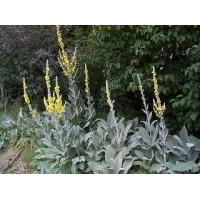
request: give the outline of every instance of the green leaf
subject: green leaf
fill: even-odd
[[[188,154],[188,152],[184,149],[178,146],[177,146],[172,147],[176,150],[178,150],[183,154],[187,156]]]
[[[200,140],[197,138],[191,135],[190,134],[189,138],[192,143],[195,144],[195,145],[200,151]]]
[[[132,166],[133,162],[133,158],[130,156],[131,157],[127,157],[123,163],[123,168],[124,170],[123,172],[125,175]]]
[[[84,156],[80,156],[79,158],[79,162],[85,162],[85,157]]]
[[[124,137],[126,138],[129,132],[131,127],[132,127],[132,123],[129,123],[126,127],[124,131],[123,132]]]
[[[136,128],[138,125],[138,118],[139,117],[133,119],[133,128]]]
[[[173,136],[178,142],[182,147],[184,145],[182,140],[176,135],[173,135]]]
[[[187,147],[192,148],[190,147],[196,146],[192,143],[186,143]]]
[[[100,170],[101,172],[104,168],[104,166],[97,162],[89,162],[87,163],[90,168],[91,168],[93,172],[99,173]]]
[[[185,103],[187,101],[183,98],[181,99],[180,100],[180,104],[182,107]]]
[[[197,111],[192,112],[190,115],[190,117],[194,122],[195,120],[199,114],[199,112]]]
[[[109,167],[113,168],[114,167],[113,164],[115,163],[113,163],[115,155],[115,150],[110,146],[109,145],[106,149],[105,154],[105,159],[108,164]]]
[[[127,147],[122,147],[121,150],[123,159],[125,156],[126,156],[129,151],[128,151]]]
[[[114,163],[114,169],[113,169],[116,175],[118,172],[119,172],[122,166],[122,152],[119,152],[115,158]]]
[[[180,138],[184,143],[188,143],[189,141],[187,129],[186,129],[184,125],[180,132]]]
[[[86,151],[86,152],[90,159],[91,158],[95,155],[94,154],[93,152]]]
[[[172,174],[176,173],[172,170],[175,165],[173,164],[169,161],[170,162],[166,162],[165,164],[168,169],[167,172],[171,174]]]
[[[72,163],[71,169],[71,173],[74,174],[78,174],[77,165],[73,164]]]
[[[134,151],[136,155],[137,157],[138,155],[138,159],[139,157],[142,161],[144,157],[144,154],[140,151],[136,149]]]
[[[180,162],[176,165],[173,167],[174,172],[175,171],[182,172],[188,172],[190,170],[194,173],[198,171],[199,169],[198,165],[193,161],[188,161],[190,162]]]
[[[149,173],[156,173],[154,172],[160,173],[158,172],[162,171],[162,164],[160,163],[156,163],[151,166],[149,171],[151,172]]]
[[[78,168],[82,170],[86,169],[85,168],[84,163],[80,163],[79,165],[78,163]]]
[[[133,161],[133,166],[138,166],[142,167],[147,170],[149,170],[149,164],[148,166],[145,162],[139,161],[135,161],[134,163]]]
[[[52,169],[58,165],[58,159],[57,161],[50,165],[50,169]]]

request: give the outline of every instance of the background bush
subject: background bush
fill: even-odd
[[[166,123],[173,127],[171,131],[179,129],[185,124],[188,129],[197,135],[200,128],[199,120],[200,116],[199,105],[200,107],[199,92],[199,52],[200,26],[93,26],[91,45],[87,45],[87,49],[91,48],[95,44],[99,54],[93,54],[92,60],[102,60],[96,65],[92,62],[91,74],[94,68],[103,72],[103,77],[109,80],[113,96],[116,102],[116,107],[122,111],[128,107],[133,107],[137,112],[141,106],[140,96],[137,90],[137,81],[136,74],[139,74],[142,78],[147,97],[147,101],[152,102],[152,96],[149,91],[152,86],[151,75],[152,66],[155,66],[158,76],[162,98],[166,104],[167,110],[165,115]],[[100,95],[99,103],[102,104],[102,95]],[[81,59],[85,54],[83,52],[80,55]],[[90,62],[88,58],[88,65],[90,67]],[[89,58],[91,54],[87,54]]]

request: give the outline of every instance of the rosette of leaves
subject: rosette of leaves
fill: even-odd
[[[127,147],[123,147],[123,148],[117,150],[116,146],[112,145],[108,145],[105,150],[105,157],[99,161],[90,161],[87,163],[93,172],[93,173],[108,174],[124,174],[128,173],[129,169],[132,167],[133,163],[137,158],[138,157],[131,157],[133,156],[129,155],[129,151]]]
[[[7,143],[13,144],[18,149],[25,147],[29,145],[34,148],[35,148],[40,145],[40,138],[42,138],[43,134],[43,117],[38,113],[36,117],[34,119],[29,117],[24,112],[20,111],[16,120],[15,120],[8,116],[6,116],[2,122],[1,127],[2,132],[6,134],[4,138],[5,140],[6,138]]]
[[[177,135],[168,135],[166,139],[166,143],[167,153],[167,162],[165,163],[165,167],[166,173],[199,173],[200,169],[199,155],[200,147],[200,140],[197,138],[193,136],[189,136],[185,127],[183,127],[180,132],[179,136]],[[150,173],[160,173],[161,171],[162,166],[160,162],[160,160],[158,160],[158,162],[153,164],[149,169]]]
[[[138,173],[148,173],[152,164],[156,163],[154,162],[159,162],[160,164],[164,166],[164,153],[162,148],[160,139],[159,134],[159,124],[154,121],[150,123],[151,116],[152,118],[152,114],[151,112],[148,116],[149,119],[145,122],[143,122],[145,126],[138,126],[136,131],[135,132],[130,138],[128,144],[128,148],[131,149],[131,154],[138,157],[139,161],[136,161],[134,164],[140,168]]]
[[[135,134],[131,136],[128,145],[129,148],[132,148],[131,153],[132,156],[137,156],[139,160],[134,162],[133,165],[139,166],[139,173],[199,173],[199,162],[200,140],[193,136],[189,136],[185,127],[182,128],[179,135],[169,135],[167,129],[162,129],[162,122],[158,123],[157,121],[150,122],[150,120],[146,120],[148,121],[144,122],[145,126],[139,126]],[[151,120],[151,112],[149,116]]]
[[[166,142],[166,146],[168,147],[169,151],[169,161],[165,164],[168,168],[168,173],[199,173],[200,169],[200,140],[192,135],[188,136],[188,133],[185,127],[185,125],[181,130],[179,134],[180,135],[168,135]]]
[[[110,112],[107,117],[107,121],[100,119],[96,119],[97,126],[96,130],[90,132],[85,135],[84,140],[87,141],[88,146],[86,152],[88,155],[86,158],[87,163],[91,169],[92,173],[103,173],[107,174],[112,173],[128,173],[129,169],[132,167],[132,163],[135,161],[136,157],[132,157],[129,153],[129,149],[127,147],[127,143],[129,134],[131,134],[137,125],[138,121],[137,118],[127,121],[123,118],[117,118]]]
[[[43,146],[36,150],[36,155],[30,165],[38,169],[34,172],[41,173],[83,173],[86,168],[85,158],[83,154],[83,142],[84,130],[78,125],[74,125],[67,119],[63,116],[61,123],[51,118],[45,118],[45,122],[46,128],[42,142]]]

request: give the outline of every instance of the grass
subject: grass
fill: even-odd
[[[23,154],[23,159],[26,164],[27,164],[27,168],[31,171],[34,170],[29,166],[33,159],[35,155],[35,149],[34,149],[29,146],[28,145],[25,149],[24,153]]]

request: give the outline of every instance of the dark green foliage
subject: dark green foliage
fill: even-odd
[[[161,96],[166,105],[167,109],[165,115],[166,121],[174,130],[178,130],[185,124],[193,134],[197,133],[200,128],[199,118],[200,116],[198,109],[200,105],[199,96],[199,62],[200,56],[199,52],[200,30],[200,26],[126,26],[93,26],[92,39],[88,39],[89,45],[86,49],[92,48],[94,43],[95,51],[92,55],[82,53],[80,57],[88,61],[88,66],[92,66],[91,71],[91,75],[94,68],[103,72],[104,77],[109,81],[113,96],[116,101],[116,110],[120,109],[123,112],[124,107],[131,108],[137,112],[141,106],[139,102],[140,96],[137,91],[137,81],[136,74],[140,75],[144,84],[144,88],[146,92],[147,101],[152,105],[152,93],[150,92],[153,85],[151,76],[152,66],[155,66],[157,73]],[[105,102],[105,96],[99,95],[101,98],[100,103]],[[90,62],[89,57],[93,60],[100,60],[97,64],[92,61]],[[174,122],[178,119],[178,123]]]
[[[29,84],[29,91],[31,95],[32,100],[36,101],[42,99],[44,94],[44,90],[43,89],[45,85],[43,79],[44,72],[45,66],[44,64],[48,58],[51,64],[58,67],[57,56],[58,47],[57,44],[56,31],[54,26],[0,26],[1,37],[0,38],[0,56],[1,64],[0,69],[3,70],[2,77],[4,77],[3,82],[10,102],[16,101],[18,99],[19,103],[21,103],[23,93],[21,89],[22,77],[27,77],[27,81]],[[53,73],[58,73],[58,71],[54,69]]]

